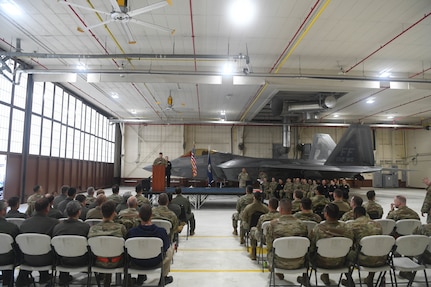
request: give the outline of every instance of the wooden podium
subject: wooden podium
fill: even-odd
[[[163,165],[153,165],[152,168],[152,192],[164,192],[165,190],[165,166]]]

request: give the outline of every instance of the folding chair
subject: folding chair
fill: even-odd
[[[360,281],[360,287],[362,284],[361,271],[379,273],[379,275],[375,286],[379,286],[383,281],[387,271],[389,271],[391,276],[391,286],[393,286],[393,282],[391,270],[390,259],[391,253],[394,248],[395,241],[394,237],[387,235],[374,235],[368,236],[362,238],[359,243],[359,252],[355,263],[355,267],[357,267]],[[370,267],[361,262],[359,254],[372,257],[377,256],[386,257],[386,261],[383,265],[379,266]]]
[[[281,237],[283,238],[278,238],[273,241],[273,257],[270,278],[269,286],[281,286],[275,284],[275,274],[277,273],[288,274],[308,274],[308,262],[307,258],[307,254],[309,249],[310,243],[309,239],[305,237]],[[276,256],[280,259],[286,259],[286,260],[299,258],[304,257],[304,265],[299,268],[295,269],[286,269],[276,266],[275,261]],[[308,275],[307,275],[306,280],[308,286],[309,279]]]
[[[13,246],[14,240],[12,236],[8,234],[2,233],[0,233],[0,254],[7,254],[11,252],[14,252]],[[14,259],[8,264],[0,265],[0,270],[7,271],[11,271],[11,275],[10,282],[9,286],[13,286],[14,282],[14,272],[16,264],[16,259]]]
[[[187,241],[190,233],[190,227],[189,223],[187,219],[187,216],[184,205],[180,205],[181,211],[179,218],[180,221],[185,223],[187,225],[186,234],[186,239]],[[188,200],[188,197],[187,198]]]
[[[33,271],[53,271],[53,255],[51,262],[48,264],[40,266],[41,265],[35,265],[25,259],[26,255],[35,257],[38,256],[49,254],[52,252],[51,245],[51,237],[45,234],[29,233],[19,234],[15,240],[18,245],[24,256],[24,260],[20,266],[20,270],[29,271],[32,278],[34,286],[36,286],[34,279],[31,273]],[[52,277],[51,279],[51,285],[52,283]]]
[[[330,258],[346,258],[346,257],[352,246],[353,241],[351,239],[343,237],[333,237],[331,238],[327,238],[321,239],[316,242],[317,252],[321,257]],[[318,267],[315,260],[310,260],[312,263],[312,268],[310,274],[310,279],[312,274],[314,270],[315,276],[316,287],[317,285],[317,273],[340,274],[338,284],[339,286],[341,281],[343,273],[348,273],[350,276],[351,272],[349,266],[344,266],[337,268],[326,268]]]
[[[385,235],[390,235],[393,231],[395,227],[396,222],[394,220],[390,219],[375,219],[374,221],[379,223],[381,225],[382,229],[382,234]]]
[[[302,223],[304,223],[307,227],[308,234],[312,233],[311,232],[318,223],[314,221],[303,220]]]
[[[87,273],[87,286],[90,286],[91,272],[91,268],[88,244],[86,237],[73,235],[60,235],[62,236],[57,236],[51,239],[51,243],[54,249],[56,256],[56,263],[54,269],[54,287],[55,285],[56,271],[63,272],[82,272]],[[79,266],[71,265],[62,262],[62,257],[71,258],[85,257],[83,256],[87,255],[86,263]]]
[[[126,240],[125,245],[127,256],[125,268],[125,275],[127,279],[131,273],[132,274],[144,275],[156,274],[160,276],[159,280],[155,286],[165,286],[165,283],[163,273],[163,262],[164,258],[163,245],[163,240],[159,238],[155,237],[134,237]],[[149,259],[160,256],[161,256],[161,262],[159,265],[149,268],[139,266],[133,263],[133,259]],[[128,287],[128,280],[126,280],[125,286]],[[145,284],[145,286],[153,286],[149,285]]]
[[[172,225],[170,221],[161,219],[152,219],[151,222],[157,226],[165,229],[168,235],[172,232],[171,231]]]
[[[398,286],[395,271],[409,272],[413,272],[413,276],[408,280],[407,286],[411,286],[414,280],[417,271],[423,270],[425,275],[426,286],[429,286],[426,272],[425,267],[421,262],[421,258],[425,250],[427,249],[430,242],[430,237],[423,235],[405,235],[397,238],[395,243],[396,247],[396,251],[401,257],[392,256],[392,267],[396,286]]]
[[[96,236],[88,239],[88,244],[90,248],[91,253],[96,257],[107,258],[120,258],[120,262],[124,252],[124,239],[120,237],[108,236]],[[124,272],[124,264],[119,264],[121,265],[116,267],[110,268],[101,267],[95,265],[94,261],[91,266],[91,271],[95,273],[105,273],[115,274]],[[100,282],[96,274],[96,278],[98,286],[100,287]]]
[[[264,262],[263,251],[264,246],[266,246],[266,236],[270,221],[266,221],[262,223],[261,236],[262,236],[259,243],[260,248],[259,251],[257,258],[258,260],[257,259],[258,264],[261,263],[262,263],[262,272],[264,272],[264,269],[265,267],[263,263]]]
[[[91,226],[95,225],[103,221],[102,219],[87,219],[83,222],[87,223],[90,227]]]
[[[12,223],[18,226],[18,227],[22,226],[20,225],[26,220],[23,218],[5,218],[7,221]]]
[[[421,226],[421,222],[420,220],[412,219],[403,219],[396,221],[395,228],[397,234],[401,236],[414,234],[413,233],[413,232],[417,227]]]
[[[252,227],[256,227],[256,226],[261,215],[265,214],[264,213],[259,211],[257,211],[253,213],[251,217],[250,222],[248,222],[248,230],[245,230],[245,245],[248,251],[249,243],[249,234]]]

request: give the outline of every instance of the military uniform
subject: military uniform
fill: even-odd
[[[250,204],[246,206],[241,214],[241,222],[242,226],[245,230],[249,230],[250,228],[249,224],[250,224],[252,217],[253,214],[257,212],[264,214],[268,213],[269,211],[268,207],[260,202],[256,201],[255,201]]]
[[[167,166],[167,162],[165,158],[161,157],[158,157],[154,160],[153,165],[164,165],[165,167]]]
[[[236,230],[238,226],[238,221],[242,212],[248,204],[252,203],[253,201],[253,195],[252,193],[250,194],[246,194],[242,196],[237,200],[236,207],[237,212],[232,215],[232,223],[234,230]]]
[[[341,201],[335,200],[331,203],[333,203],[338,206],[339,210],[339,218],[341,218],[345,213],[350,211],[351,210],[350,206],[347,202],[340,200]]]
[[[140,224],[139,213],[137,209],[135,208],[128,208],[120,211],[115,222],[117,222],[123,224],[126,228],[128,230],[139,225]]]
[[[329,201],[324,195],[318,194],[320,195],[315,195],[315,196],[311,198],[312,204],[312,208],[313,212],[317,214],[323,219],[323,209],[329,202]]]
[[[370,200],[363,205],[369,215],[373,215],[373,214],[377,217],[372,219],[381,218],[382,218],[383,214],[383,209],[381,205],[377,203],[373,200]]]
[[[293,191],[294,191],[293,187],[293,183],[291,181],[287,181],[284,186],[283,191],[284,194],[281,196],[287,198],[291,200],[293,199]]]
[[[7,214],[6,213],[5,218],[22,218],[26,219],[28,216],[24,213],[23,213],[18,210],[9,210]]]
[[[35,210],[34,206],[36,201],[44,197],[45,196],[37,193],[35,193],[29,197],[27,201],[28,205],[28,207],[25,213],[28,217],[31,217],[33,214]]]
[[[324,268],[337,268],[345,265],[346,257],[338,258],[328,258],[317,255],[316,250],[316,244],[319,239],[337,237],[344,237],[349,238],[353,240],[354,236],[352,230],[348,227],[346,223],[337,221],[330,221],[326,220],[326,221],[319,224],[312,230],[309,237],[311,242],[310,251],[311,257],[313,262],[319,267]]]
[[[423,213],[427,213],[427,223],[431,223],[431,186],[430,184],[426,189],[427,192],[422,206],[421,208],[421,212]]]
[[[266,241],[268,249],[268,261],[270,264],[271,269],[272,267],[273,256],[272,249],[273,245],[273,241],[278,238],[285,237],[290,237],[294,236],[307,237],[308,231],[306,225],[299,220],[293,216],[289,214],[290,215],[282,215],[278,218],[271,221],[269,225],[268,230],[266,237]],[[274,258],[274,262],[277,267],[288,269],[295,269],[303,266],[306,257],[302,257],[293,259],[282,259],[277,256]]]
[[[379,223],[374,221],[366,216],[362,216],[357,218],[352,222],[346,223],[348,227],[353,231],[354,238],[353,249],[349,253],[348,258],[352,263],[356,258],[357,254],[359,250],[359,243],[362,238],[366,236],[375,235],[382,235],[382,228]],[[385,264],[387,256],[366,256],[359,252],[359,263],[364,266],[371,267],[381,266]]]
[[[101,211],[101,206],[97,206],[94,208],[90,209],[87,213],[86,219],[103,219],[103,215]]]
[[[305,213],[301,211],[294,213],[294,217],[295,217],[300,220],[305,221],[314,221],[318,223],[320,223],[322,219],[319,215],[312,212],[308,213],[309,212]]]
[[[96,197],[92,196],[88,196],[87,194],[86,199],[86,205],[88,206],[94,203],[96,199]]]
[[[137,195],[136,196],[138,206],[142,206],[144,204],[148,204],[152,205],[151,204],[148,198],[145,197],[141,194]]]
[[[272,211],[274,212],[269,212],[265,214],[261,215],[257,223],[256,227],[252,227],[250,231],[250,242],[251,246],[255,248],[257,246],[257,242],[261,240],[261,239],[265,240],[265,238],[262,238],[262,226],[264,222],[270,221],[274,219],[279,217],[281,215],[276,211]]]
[[[392,219],[396,221],[397,221],[401,219],[415,219],[420,220],[420,218],[418,214],[413,210],[411,209],[406,206],[399,207],[399,208],[389,212],[386,218],[388,219]]]
[[[413,232],[413,234],[417,234],[422,235],[431,236],[431,224],[427,223],[428,224],[424,224],[416,228]],[[431,264],[431,252],[427,249],[426,249],[423,254],[422,260],[423,258],[423,263],[427,264]]]
[[[354,220],[354,211],[352,210],[349,211],[344,213],[340,219],[342,221]]]
[[[301,210],[301,201],[300,199],[296,199],[292,201],[292,213],[295,213]]]
[[[274,181],[274,183],[272,180],[269,184],[269,189],[271,193],[272,198],[273,197],[278,197],[275,194],[277,186],[278,186],[278,182]]]
[[[266,200],[267,199],[270,199],[271,195],[270,183],[267,181],[263,181],[261,184],[261,188],[265,195]]]
[[[249,174],[246,172],[241,172],[240,174],[239,172],[238,178],[239,184],[239,188],[244,188],[246,187],[246,183],[249,179],[250,180]]]
[[[195,220],[193,212],[191,210],[191,204],[188,198],[184,197],[182,194],[178,194],[171,202],[172,204],[176,204],[180,206],[183,206],[185,210],[187,221],[189,222],[190,226],[190,234],[194,234],[195,228]]]
[[[313,183],[309,185],[309,191],[306,196],[306,197],[311,198],[314,196],[315,196],[316,192],[318,186],[317,183]]]
[[[152,210],[152,219],[161,219],[170,221],[172,225],[171,231],[169,235],[170,235],[171,243],[176,232],[178,228],[178,219],[174,212],[170,211],[167,206],[159,206],[157,207],[153,207]]]
[[[118,205],[119,204],[123,201],[123,197],[118,194],[113,194],[109,196],[108,195],[107,200],[110,200],[114,202]]]

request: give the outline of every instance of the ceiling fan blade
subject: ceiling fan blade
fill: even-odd
[[[111,5],[113,8],[115,12],[122,12],[122,11],[117,1],[115,0],[110,0],[111,4]]]
[[[128,15],[132,17],[135,16],[155,10],[163,7],[168,5],[169,3],[166,1],[162,1],[145,7],[133,10],[128,13]],[[112,1],[114,0],[110,0]]]
[[[129,20],[129,22],[133,22],[133,23],[137,24],[150,28],[162,31],[171,33],[172,36],[175,32],[175,29],[172,29],[165,27],[150,23],[138,20],[132,18],[132,19]]]
[[[121,25],[124,31],[127,36],[128,40],[128,44],[136,44],[136,41],[133,36],[131,32],[130,28],[127,23],[120,23],[123,25]]]
[[[59,3],[70,6],[80,8],[84,10],[95,12],[106,15],[111,15],[111,13],[109,12],[99,10],[95,9],[85,6],[77,4],[71,2],[67,2],[58,0]]]
[[[108,19],[110,20],[107,20],[103,22],[93,25],[89,26],[83,28],[79,27],[76,29],[80,32],[84,32],[97,27],[107,24],[113,21],[113,19]]]

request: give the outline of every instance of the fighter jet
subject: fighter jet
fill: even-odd
[[[187,153],[176,159],[172,160],[172,168],[171,172],[172,176],[202,180],[206,180],[208,167],[212,171],[213,179],[220,181],[224,180],[233,181],[238,181],[238,175],[244,167],[246,169],[252,181],[257,181],[260,172],[264,172],[270,177],[280,178],[295,177],[318,179],[327,178],[325,179],[343,177],[348,178],[361,177],[360,173],[369,173],[379,171],[383,168],[374,166],[374,157],[372,145],[372,135],[369,126],[356,124],[352,124],[343,135],[337,145],[328,134],[316,134],[314,137],[309,158],[304,160],[298,160],[283,158],[258,158],[248,157],[214,151],[210,151],[211,167],[208,166],[208,151],[204,151],[200,150],[195,156],[197,168],[197,176],[192,178],[191,157],[191,153]],[[151,166],[146,166],[145,170],[151,171]]]

